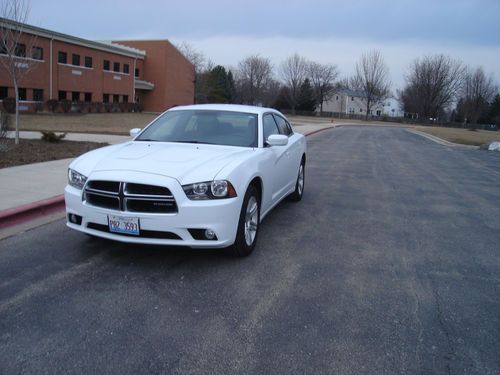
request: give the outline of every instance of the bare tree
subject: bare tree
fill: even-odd
[[[0,59],[1,66],[5,69],[14,86],[15,96],[15,143],[19,145],[19,85],[23,80],[35,66],[36,60],[28,58],[27,52],[33,53],[33,48],[36,41],[36,37],[25,32],[24,28],[30,11],[30,2],[22,0],[14,0],[10,1],[3,1],[0,6],[0,37],[0,48],[2,55]]]
[[[476,124],[481,113],[487,109],[489,104],[493,99],[497,91],[497,88],[491,76],[487,77],[482,68],[478,67],[475,71],[467,69],[464,75],[463,84],[460,93],[460,99],[466,120],[473,124]]]
[[[442,55],[426,56],[421,59],[416,59],[410,66],[409,71],[405,78],[406,84],[402,91],[399,92],[399,99],[405,112],[417,113],[420,117],[427,118],[439,118],[455,101],[461,87],[464,72],[464,68],[461,62],[454,60],[447,56]]]
[[[264,93],[272,78],[272,66],[270,59],[262,57],[258,55],[252,55],[245,58],[238,63],[237,76],[238,87],[241,101],[247,104],[255,104],[262,103]]]
[[[356,74],[350,79],[350,84],[353,89],[359,91],[363,94],[366,101],[366,119],[368,119],[372,107],[386,99],[390,94],[390,83],[388,75],[388,69],[379,51],[373,51],[363,55],[358,63],[356,63]]]
[[[337,66],[332,64],[322,64],[315,62],[309,62],[308,67],[308,71],[314,92],[316,100],[316,104],[319,105],[321,114],[323,111],[323,103],[331,98],[334,93],[334,85],[339,73]]]
[[[308,64],[306,59],[298,54],[294,54],[282,62],[280,68],[280,75],[287,88],[286,93],[286,98],[289,104],[292,109],[292,113],[295,114],[295,110],[297,106],[300,94],[300,89],[302,84],[307,76],[308,72],[307,68]]]
[[[204,71],[207,63],[207,60],[204,54],[196,49],[190,44],[184,41],[176,45],[176,48],[194,65],[195,73],[198,74]]]

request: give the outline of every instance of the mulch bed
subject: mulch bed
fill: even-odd
[[[4,139],[0,141],[0,168],[4,168],[9,167],[40,162],[76,157],[88,151],[108,145],[107,143],[85,142],[68,141],[64,140],[56,143],[51,143],[40,140],[33,140],[21,139],[19,145],[16,146],[13,139]]]

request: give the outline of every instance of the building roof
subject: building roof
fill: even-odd
[[[73,36],[42,28],[17,22],[12,20],[0,17],[0,27],[12,29],[20,29],[24,32],[33,35],[86,47],[107,52],[128,56],[130,57],[144,59],[146,52],[138,49],[110,43],[111,42],[103,42],[93,41]]]

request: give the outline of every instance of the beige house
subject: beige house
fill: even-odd
[[[366,115],[366,99],[364,93],[348,89],[341,89],[336,91],[331,98],[323,103],[323,112],[332,112],[355,115]],[[384,112],[384,103],[372,104],[371,113],[369,114],[376,116],[381,116]],[[318,107],[317,111],[319,111]]]

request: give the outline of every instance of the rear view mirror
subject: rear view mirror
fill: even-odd
[[[288,143],[288,138],[286,135],[278,134],[273,134],[268,137],[267,142],[270,146],[286,146]]]
[[[141,130],[141,128],[135,128],[131,129],[129,133],[132,138],[134,138],[138,135]]]

